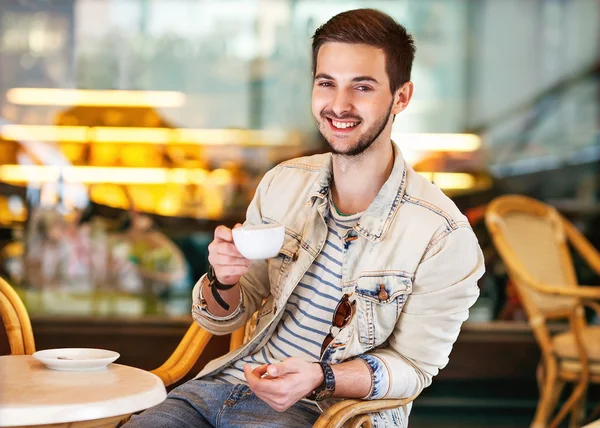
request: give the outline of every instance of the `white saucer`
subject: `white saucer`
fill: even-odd
[[[108,350],[88,348],[60,348],[56,349],[51,349],[35,352],[32,356],[41,362],[47,367],[54,370],[65,371],[93,371],[106,369],[107,365],[111,363],[121,356],[119,353]]]

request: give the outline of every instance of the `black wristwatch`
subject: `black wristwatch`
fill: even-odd
[[[323,371],[324,376],[324,380],[310,395],[305,398],[315,401],[321,401],[326,399],[332,396],[335,390],[335,378],[334,373],[331,367],[328,363],[320,361],[318,363]]]
[[[227,285],[223,284],[219,282],[214,271],[213,266],[209,264],[207,276],[212,295],[217,303],[225,310],[229,310],[230,306],[221,296],[217,290],[228,290],[234,287],[237,284]]]

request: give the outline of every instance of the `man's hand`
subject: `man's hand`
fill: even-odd
[[[277,411],[283,412],[308,395],[323,382],[324,377],[320,365],[303,360],[299,358],[291,357],[280,363],[271,365],[265,364],[251,370],[249,363],[244,366],[245,377],[252,391],[262,400]]]
[[[208,281],[205,281],[202,292],[207,304],[208,312],[213,315],[221,317],[227,316],[234,312],[237,308],[240,300],[240,288],[237,284],[241,276],[248,272],[251,262],[240,254],[233,242],[232,231],[225,226],[218,226],[215,231],[215,238],[208,248],[209,252],[209,262],[213,266],[215,274],[219,282],[226,285],[234,285],[234,287],[228,290],[222,290],[218,292],[221,298],[230,306],[228,310],[221,306],[215,299],[211,292]],[[234,227],[241,227],[240,223]]]
[[[228,285],[232,285],[237,283],[242,275],[248,271],[252,262],[241,255],[233,243],[232,230],[225,226],[218,226],[215,231],[215,237],[211,244],[208,246],[209,254],[208,260],[213,267],[217,278],[222,284]],[[241,224],[237,224],[235,228],[243,226]]]

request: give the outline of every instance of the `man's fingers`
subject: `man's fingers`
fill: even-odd
[[[234,244],[225,241],[219,240],[214,240],[209,246],[209,251],[212,253],[223,255],[236,257],[243,258],[243,257]]]
[[[224,255],[217,253],[210,253],[208,258],[211,265],[214,266],[220,265],[223,266],[244,266],[248,267],[251,265],[251,261],[244,258],[236,257],[234,256]]]
[[[229,242],[233,242],[233,239],[231,229],[225,226],[219,225],[215,230],[215,239],[218,239]]]
[[[270,365],[268,364],[263,364],[263,365],[256,367],[253,371],[253,373],[259,377],[262,377],[267,371],[267,367]]]
[[[237,223],[234,227],[234,229],[241,227],[243,227],[243,225],[241,223]]]
[[[287,410],[294,403],[287,398],[291,390],[289,385],[285,386],[286,380],[280,379],[269,380],[269,374],[262,378],[260,376],[269,366],[265,364],[252,370],[249,364],[244,365],[244,375],[251,389],[258,397],[272,408],[280,412]]]
[[[271,376],[276,377],[281,377],[290,374],[297,373],[298,369],[294,363],[293,359],[288,359],[280,363],[270,365],[267,369],[267,373]]]
[[[251,389],[256,393],[261,390],[260,383],[260,376],[259,376],[252,370],[250,365],[245,363],[244,368],[244,374],[247,381]]]
[[[262,399],[270,399],[277,396],[279,392],[278,382],[273,382],[273,379],[261,378],[263,372],[266,372],[266,367],[261,366],[252,370],[250,365],[246,364],[244,367],[244,375],[251,389]]]
[[[215,273],[218,278],[222,278],[235,276],[240,277],[248,272],[248,266],[223,266],[217,265],[213,266]]]

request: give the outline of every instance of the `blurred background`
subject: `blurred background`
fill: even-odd
[[[524,311],[483,222],[486,205],[498,195],[513,193],[530,196],[557,208],[598,248],[600,241],[600,2],[593,0],[1,0],[0,5],[0,274],[21,294],[32,320],[38,348],[83,346],[102,347],[121,352],[123,363],[151,369],[166,359],[190,323],[191,288],[207,267],[207,248],[216,225],[241,223],[259,180],[268,169],[288,158],[327,151],[311,116],[311,37],[317,27],[339,12],[360,7],[380,8],[404,25],[414,35],[418,49],[413,74],[415,93],[412,103],[395,121],[393,136],[410,164],[446,192],[470,219],[486,255],[487,273],[480,281],[481,295],[456,345],[449,365],[415,405],[414,426],[519,426],[528,426],[538,401],[535,373],[540,354]],[[581,284],[600,285],[599,277],[575,256],[575,268]],[[215,338],[205,359],[227,351],[226,338]]]

